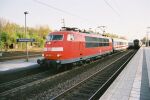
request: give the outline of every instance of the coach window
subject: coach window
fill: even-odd
[[[74,35],[72,34],[68,34],[67,39],[68,41],[72,41],[75,40]]]

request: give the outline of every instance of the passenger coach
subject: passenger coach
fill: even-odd
[[[124,50],[128,48],[128,41],[123,39],[113,38],[113,50],[116,51]]]

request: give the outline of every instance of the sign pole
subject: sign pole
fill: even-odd
[[[26,14],[28,14],[28,12],[26,11],[24,12],[25,16],[25,34],[27,39],[27,33],[26,30],[27,32],[26,25]],[[28,45],[26,41],[26,60],[28,63]]]

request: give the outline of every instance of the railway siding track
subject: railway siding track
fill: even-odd
[[[26,88],[31,87],[34,85],[41,83],[47,80],[51,79],[60,75],[64,73],[62,73],[57,75],[55,75],[51,77],[50,76],[51,76],[50,73],[51,73],[49,70],[47,71],[33,75],[25,77],[26,78],[22,78],[8,82],[0,84],[0,98],[6,95],[9,95],[11,93],[18,92],[16,91],[22,90]],[[48,78],[45,77],[49,76]],[[43,78],[45,79],[42,79]]]
[[[53,100],[57,100],[61,99],[68,100],[81,100],[79,99],[85,100],[89,99],[90,100],[94,100],[99,98],[104,92],[113,81],[118,75],[128,62],[133,56],[136,53],[129,52],[128,54],[124,55],[111,63],[100,70],[99,70],[82,81],[65,91],[53,98],[51,99]]]
[[[8,90],[12,89],[16,87],[18,87],[25,84],[38,80],[52,75],[52,73],[51,75],[49,70],[47,71],[46,71],[33,75],[18,79],[8,82],[0,84],[0,93],[1,93]]]
[[[0,93],[0,98],[4,98],[4,100],[7,98],[7,95],[9,99],[12,99],[10,98],[15,96],[13,95],[16,95],[19,91],[19,94],[22,90],[24,93],[24,89],[25,91],[32,88],[33,87],[37,87],[41,85],[42,84],[48,83],[46,82],[50,80],[55,80],[55,77],[57,79],[60,77],[58,76],[67,75],[65,74],[70,73],[70,71],[66,71],[64,72],[58,73],[56,74],[55,72],[55,74],[52,72],[53,75],[48,76],[50,77],[45,77],[42,79],[38,79],[35,81],[25,84],[23,83],[25,85],[20,85],[20,86],[13,88],[15,87],[11,87],[11,89]],[[9,83],[10,82],[6,83],[3,83],[0,85],[4,84],[2,85],[6,84],[6,89],[7,88],[10,88],[8,87],[7,86],[8,85],[9,86],[11,83],[15,84],[15,82],[24,81],[29,78],[30,79],[33,77],[31,76],[29,76],[29,77],[21,79],[22,80],[18,79],[20,80],[15,80]],[[34,75],[33,75],[34,78],[38,77],[41,73],[40,74]],[[49,69],[47,72],[51,73]],[[75,70],[79,68],[80,67],[73,69]],[[19,99],[18,97],[17,99]]]

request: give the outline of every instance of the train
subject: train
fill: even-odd
[[[134,49],[139,49],[141,45],[140,41],[137,39],[135,39],[134,42]]]
[[[117,51],[124,50],[128,48],[128,41],[126,40],[114,38],[106,37],[99,34],[90,34],[85,31],[82,31],[76,28],[63,27],[60,31],[56,31],[49,34],[48,33],[46,44],[45,42],[43,54],[42,56],[45,58],[41,59],[38,59],[37,62],[39,64],[42,66],[46,66],[55,68],[57,71],[63,65],[77,63],[87,62],[100,57],[107,54],[110,54]]]
[[[136,39],[135,40],[128,42],[128,49],[133,49],[137,50],[142,46],[142,42],[140,40]]]

